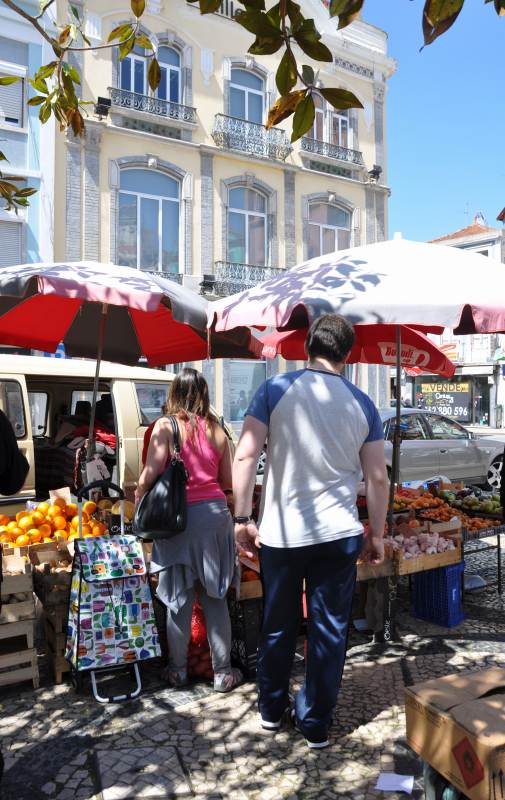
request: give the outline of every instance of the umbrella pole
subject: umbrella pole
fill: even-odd
[[[399,461],[401,440],[400,435],[401,401],[400,391],[401,379],[401,328],[398,324],[396,327],[396,411],[393,442],[392,465],[391,469],[389,502],[388,517],[388,533],[392,537],[393,529],[393,515],[395,486],[399,480]]]
[[[102,311],[100,319],[98,342],[96,365],[93,387],[90,421],[88,435],[87,462],[91,461],[95,452],[95,438],[94,434],[95,426],[95,417],[99,380],[100,366],[102,357],[105,334],[105,329],[108,311],[108,304],[104,303],[102,306]]]

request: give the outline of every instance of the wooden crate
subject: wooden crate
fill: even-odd
[[[56,571],[51,571],[51,564],[57,561],[65,560],[71,563],[72,558],[68,550],[64,549],[57,551],[44,549],[32,552],[29,557],[34,568],[33,572],[34,590],[45,608],[53,607],[68,604],[72,575],[71,568],[60,568]]]
[[[439,553],[427,555],[424,554],[420,556],[408,559],[404,558],[403,551],[396,551],[394,555],[395,565],[395,570],[397,575],[406,575],[428,570],[436,569],[460,562],[462,558],[461,541],[461,534],[452,534],[451,538],[455,541],[456,549]]]
[[[261,581],[259,580],[254,581],[245,581],[240,584],[240,600],[250,599],[255,598],[259,598],[263,597]]]
[[[39,675],[37,661],[37,653],[34,647],[25,648],[23,637],[14,637],[0,641],[0,686],[4,686],[30,680],[32,681],[34,690],[39,687]]]
[[[394,573],[394,563],[392,559],[386,558],[381,564],[375,565],[368,563],[358,563],[357,568],[357,581],[364,581],[384,577],[392,576]]]
[[[3,567],[4,573],[1,588],[2,609],[0,613],[0,626],[24,620],[34,619],[35,611],[33,592],[33,583],[31,567],[23,558],[14,555],[3,558]]]
[[[70,665],[65,656],[67,616],[68,610],[66,606],[61,606],[45,613],[46,656],[56,684],[61,684],[63,674],[70,671]]]

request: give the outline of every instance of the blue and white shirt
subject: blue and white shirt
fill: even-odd
[[[376,407],[368,396],[340,375],[310,368],[278,375],[268,380],[259,388],[246,412],[268,426],[267,455],[259,523],[260,541],[267,546],[288,548],[316,544],[360,534],[363,530],[356,508],[357,485],[361,475],[360,450],[365,443],[383,439],[383,426]]]

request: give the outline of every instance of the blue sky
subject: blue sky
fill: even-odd
[[[388,120],[389,183],[391,187],[389,235],[400,230],[405,238],[424,241],[463,227],[470,222],[477,211],[482,211],[490,226],[502,227],[495,217],[505,205],[505,109],[503,79],[505,47],[505,17],[498,19],[492,4],[484,5],[484,0],[466,0],[464,8],[454,26],[430,46],[419,52],[422,41],[421,19],[424,0],[366,0],[363,18],[388,32],[389,52],[398,62],[397,73],[390,79],[387,98]]]

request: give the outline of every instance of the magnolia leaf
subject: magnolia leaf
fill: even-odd
[[[80,76],[77,70],[71,65],[66,62],[62,63],[62,68],[65,74],[69,76],[73,82],[80,85],[81,81]]]
[[[46,101],[41,107],[39,111],[39,119],[43,124],[47,122],[51,115],[51,104]]]
[[[131,0],[131,8],[134,15],[138,18],[140,18],[144,12],[145,8],[145,0]]]
[[[133,29],[131,23],[124,23],[112,29],[109,35],[107,41],[108,43],[116,39],[120,39],[124,38],[129,34],[133,34]]]
[[[62,132],[66,128],[68,123],[67,118],[62,106],[60,102],[56,102],[53,106],[53,111],[56,118],[60,124],[60,129]]]
[[[505,0],[494,0],[494,5],[496,13],[500,16],[501,16],[505,15]]]
[[[287,0],[287,13],[291,23],[292,30],[295,32],[302,26],[304,21],[304,17],[301,11],[300,5],[296,3],[291,0]]]
[[[40,68],[35,75],[34,78],[39,79],[37,78],[43,79],[47,78],[53,75],[58,63],[54,61],[40,67]]]
[[[140,34],[135,37],[135,44],[140,47],[144,49],[154,50],[154,47],[148,36],[144,34]]]
[[[133,48],[135,44],[135,38],[132,34],[120,41],[119,46],[119,60],[121,61],[130,53]]]
[[[67,40],[69,39],[71,32],[71,25],[66,25],[61,31],[59,35],[57,40],[60,45],[64,45]]]
[[[266,13],[267,17],[274,27],[280,29],[281,18],[280,9],[280,3],[277,3],[269,9]]]
[[[247,9],[261,10],[259,11],[265,10],[265,0],[240,0],[241,4]]]
[[[1,150],[0,153],[0,161],[6,161],[8,164],[8,160],[4,153]]]
[[[153,56],[150,61],[148,72],[148,82],[150,87],[152,91],[155,91],[159,84],[161,79],[161,71],[157,59]]]
[[[17,192],[18,188],[15,184],[9,182],[2,179],[0,182],[0,186],[2,187],[4,191],[11,193]]]
[[[221,4],[221,0],[199,0],[200,4],[200,13],[202,14],[213,13],[218,10]]]
[[[92,46],[92,44],[90,40],[85,34],[82,30],[81,32],[81,36],[84,42],[90,47]]]
[[[426,0],[424,12],[429,22],[434,26],[447,20],[455,15],[457,16],[461,10],[464,4],[464,0]]]
[[[4,77],[0,77],[0,86],[7,86],[12,84],[20,80],[21,80],[21,78],[16,76],[2,76]]]
[[[71,4],[70,8],[73,15],[77,21],[80,21],[79,12],[76,6],[72,5]]]
[[[42,78],[35,77],[34,79],[29,79],[30,85],[37,91],[43,94],[48,95],[49,91],[46,81]]]
[[[29,203],[27,199],[14,197],[13,202],[17,204],[19,206],[28,207]]]
[[[64,52],[63,50],[53,38],[51,45],[53,50],[57,58],[61,58],[63,56]]]
[[[272,54],[278,51],[284,42],[280,33],[274,37],[257,37],[248,50],[248,52],[254,55],[263,55]]]
[[[307,94],[305,98],[297,105],[294,116],[293,123],[293,128],[291,138],[291,143],[302,137],[312,127],[315,116],[315,107],[313,98],[311,94]]]
[[[276,73],[276,84],[280,95],[283,96],[287,95],[294,87],[298,80],[296,59],[290,50],[286,50],[282,58]]]
[[[443,17],[443,19],[434,16],[432,6],[434,2],[439,2],[439,0],[426,0],[425,7],[423,13],[423,23],[424,46],[431,44],[437,38],[448,30],[455,22],[464,4],[464,0],[448,0],[448,2],[457,4],[458,8],[452,15]]]
[[[349,0],[331,0],[329,9],[330,13],[330,17],[332,17],[345,13],[349,4]]]
[[[307,65],[302,65],[302,76],[304,81],[308,84],[313,85],[315,81],[315,75],[314,71],[312,67]]]
[[[77,99],[73,83],[71,78],[66,73],[62,73],[62,81],[65,91],[66,98],[72,107],[77,107]]]
[[[318,90],[322,96],[335,108],[341,110],[346,110],[352,108],[363,108],[363,106],[359,99],[351,92],[347,90],[338,88],[322,88]]]
[[[28,105],[31,106],[35,106],[40,105],[45,102],[47,101],[47,97],[42,95],[38,95],[33,97],[28,100]]]
[[[307,41],[302,38],[298,39],[298,34],[296,34],[295,38],[300,47],[305,53],[316,61],[329,62],[333,62],[333,55],[327,46],[321,42],[317,42]]]
[[[297,90],[283,97],[280,97],[269,110],[266,124],[266,128],[268,129],[290,116],[295,110],[297,106],[302,100],[305,97],[307,90]]]
[[[80,112],[77,108],[76,110],[72,110],[70,118],[70,123],[73,132],[75,136],[80,136],[84,131],[84,120]]]
[[[235,15],[235,19],[242,27],[258,36],[271,37],[279,34],[279,29],[273,25],[265,13],[256,11],[244,11],[238,10]]]
[[[27,197],[31,196],[36,193],[38,193],[36,189],[30,187],[26,187],[26,188],[19,189],[15,192],[15,196],[16,198],[21,197]]]

